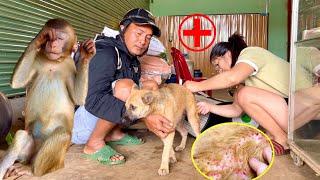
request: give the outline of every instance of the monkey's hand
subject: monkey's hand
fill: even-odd
[[[39,49],[43,47],[43,45],[45,45],[47,41],[53,41],[57,39],[57,37],[55,29],[51,28],[43,28],[38,34],[33,41],[34,41],[35,48],[38,49]]]
[[[96,49],[94,41],[91,39],[89,39],[81,43],[80,48],[80,60],[81,60],[85,63],[89,63],[89,62],[91,59],[96,53]]]

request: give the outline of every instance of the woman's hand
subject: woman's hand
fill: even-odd
[[[198,89],[198,85],[197,87],[198,82],[192,81],[187,81],[182,85],[191,91],[192,92],[198,92],[199,90]]]
[[[211,112],[211,107],[212,105],[206,102],[198,102],[197,104],[198,108],[198,112],[204,115],[210,112]]]

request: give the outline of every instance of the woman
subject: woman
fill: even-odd
[[[248,47],[240,34],[233,34],[228,40],[228,42],[220,42],[213,47],[210,57],[210,61],[217,68],[218,74],[204,81],[198,82],[188,81],[183,85],[193,92],[222,89],[227,88],[236,87],[233,104],[229,105],[216,105],[203,102],[198,103],[199,111],[204,114],[210,112],[227,117],[238,117],[244,112],[254,119],[271,134],[276,156],[286,154],[290,151],[287,142],[288,110],[287,100],[289,89],[289,63],[266,50],[259,47]],[[238,85],[244,82],[244,86]]]

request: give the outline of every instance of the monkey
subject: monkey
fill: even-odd
[[[66,20],[58,18],[48,20],[35,38],[31,41],[18,61],[11,80],[11,88],[18,88],[26,87],[25,116],[25,130],[18,130],[15,135],[12,145],[10,145],[5,155],[0,164],[0,179],[14,176],[31,175],[40,176],[64,167],[64,160],[67,150],[71,143],[71,135],[75,105],[83,105],[87,94],[88,84],[88,72],[89,62],[96,52],[94,41],[89,39],[80,44],[80,59],[77,68],[70,54],[77,49],[77,37],[74,29]],[[21,163],[14,163],[17,161]]]

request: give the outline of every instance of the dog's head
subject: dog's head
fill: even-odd
[[[154,92],[150,90],[140,89],[135,85],[132,88],[131,93],[127,100],[125,105],[126,107],[126,116],[130,118],[132,120],[143,118],[147,116],[148,116],[151,111],[151,105],[154,99]]]

